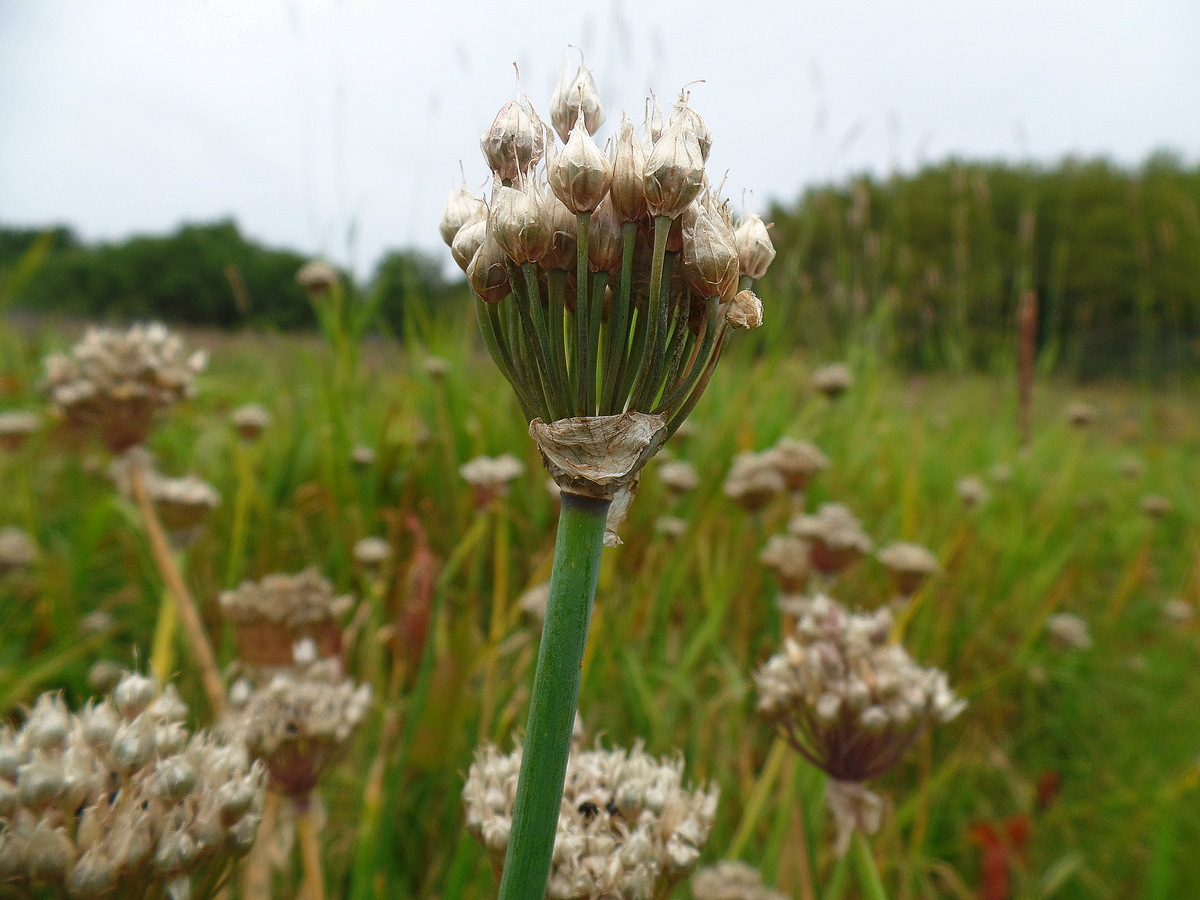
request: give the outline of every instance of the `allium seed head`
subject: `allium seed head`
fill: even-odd
[[[613,176],[613,167],[607,157],[596,144],[586,128],[574,128],[565,147],[550,163],[548,169],[548,181],[557,198],[573,213],[594,211],[608,192]]]
[[[624,113],[616,142],[613,164],[613,179],[610,191],[615,213],[620,223],[640,221],[647,213],[645,181],[646,150],[641,140],[635,135],[632,123]]]
[[[472,193],[464,182],[458,189],[451,191],[439,228],[441,236],[448,247],[453,245],[455,237],[463,226],[480,218],[486,208],[483,200]]]
[[[651,215],[677,218],[699,195],[704,185],[704,160],[696,136],[683,128],[677,121],[673,121],[658,139],[647,157],[644,175],[644,187],[648,210]]]
[[[741,221],[735,231],[735,240],[738,252],[741,274],[755,280],[762,278],[776,255],[776,251],[771,240],[767,227],[757,214],[747,214]]]
[[[529,172],[543,156],[545,145],[545,128],[527,98],[524,102],[510,101],[503,106],[481,138],[480,143],[485,159],[496,178],[506,182],[515,182]]]
[[[598,90],[592,72],[581,62],[573,76],[569,76],[569,57],[565,56],[550,104],[550,115],[552,126],[564,143],[568,143],[570,136],[580,119],[589,134],[594,134],[604,122],[605,117]]]

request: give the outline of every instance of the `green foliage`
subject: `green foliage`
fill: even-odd
[[[1108,373],[1153,377],[1200,364],[1200,165],[1187,166],[1169,154],[1158,154],[1134,171],[1101,160],[1067,160],[1053,167],[951,161],[887,179],[861,177],[844,186],[825,186],[808,191],[797,204],[772,210],[779,255],[760,292],[775,314],[771,332],[814,348],[847,347],[882,330],[893,358],[907,367],[967,369],[1004,364],[1014,351],[1017,304],[1024,291],[1034,289],[1039,299],[1039,344],[1044,351],[1043,364],[1062,363],[1070,373],[1085,377]]]

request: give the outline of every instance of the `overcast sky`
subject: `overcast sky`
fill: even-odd
[[[169,230],[178,223],[232,216],[255,238],[326,256],[366,274],[385,248],[413,245],[444,252],[435,228],[461,160],[473,186],[486,182],[477,139],[502,103],[515,96],[514,70],[544,117],[566,45],[583,47],[610,115],[598,138],[612,134],[624,107],[640,122],[648,89],[668,100],[691,81],[692,103],[715,133],[709,172],[730,172],[725,191],[738,205],[749,190],[761,208],[771,198],[794,200],[805,185],[865,169],[882,173],[949,156],[1053,160],[1067,153],[1102,154],[1130,163],[1164,146],[1200,158],[1200,3],[1195,0],[824,0],[691,0],[680,2],[509,3],[469,0],[441,3],[261,0],[0,0],[0,223],[30,225],[65,222],[93,240]]]

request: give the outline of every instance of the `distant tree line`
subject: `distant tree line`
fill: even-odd
[[[1067,160],[1052,166],[950,161],[886,178],[864,177],[808,190],[797,202],[770,210],[779,256],[759,289],[768,307],[767,325],[759,340],[779,345],[803,345],[838,356],[857,346],[913,368],[976,368],[1008,363],[1015,353],[1016,313],[1021,294],[1034,290],[1039,302],[1039,359],[1043,365],[1085,376],[1108,374],[1154,376],[1171,371],[1200,371],[1200,165],[1163,153],[1132,169],[1103,160]],[[293,278],[306,257],[249,240],[232,221],[184,226],[167,237],[137,237],[118,243],[87,244],[63,227],[48,233],[0,228],[0,294],[29,310],[99,319],[147,317],[223,327],[254,325],[285,329],[313,327],[314,311]],[[380,291],[380,327],[401,334],[407,313],[465,312],[468,291],[461,280],[446,281],[438,260],[408,249],[385,256],[359,295]]]
[[[1052,167],[947,161],[904,176],[856,178],[844,184],[812,188],[795,204],[770,210],[779,254],[761,288],[775,337],[829,349],[872,338],[889,357],[916,368],[975,368],[1008,362],[1015,352],[1017,306],[1023,292],[1036,291],[1039,307],[1038,345],[1042,364],[1085,377],[1109,374],[1153,377],[1168,372],[1200,372],[1200,166],[1161,152],[1132,170],[1104,160],[1066,160]]]
[[[267,247],[243,235],[232,220],[184,226],[169,236],[139,236],[117,243],[85,244],[66,227],[47,232],[0,228],[0,287],[4,272],[15,272],[30,255],[43,251],[35,272],[21,282],[10,302],[19,309],[99,320],[152,318],[172,322],[228,328],[250,325],[280,329],[314,328],[317,322],[307,295],[294,278],[308,258],[293,251]],[[466,299],[466,287],[444,280],[439,261],[416,251],[394,251],[380,261],[369,283],[357,291],[363,303],[368,293],[378,292],[379,327],[399,333],[403,331],[405,313],[418,304],[428,313],[444,305],[454,306]]]

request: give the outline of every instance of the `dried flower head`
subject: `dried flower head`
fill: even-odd
[[[38,548],[33,539],[24,531],[14,526],[7,526],[0,529],[0,576],[32,567],[38,558]]]
[[[188,710],[170,686],[155,700],[156,686],[152,680],[126,673],[108,698],[71,714],[58,694],[41,695],[20,731],[0,730],[0,883],[27,897],[47,887],[53,895],[80,898],[166,896],[204,900],[213,897],[231,863],[249,850],[257,834],[264,773],[239,744],[222,741],[203,733],[190,737],[181,723]]]
[[[745,330],[761,327],[763,320],[763,310],[762,303],[753,291],[746,289],[735,294],[726,311],[726,316],[730,327]]]
[[[306,797],[341,754],[370,707],[371,685],[357,686],[349,680],[340,680],[335,669],[317,665],[303,671],[282,671],[275,674],[265,686],[250,691],[225,724],[226,729],[243,741],[251,755],[265,764],[270,787],[288,797]]]
[[[844,363],[832,363],[819,368],[812,374],[812,385],[815,390],[831,399],[836,399],[853,386],[854,380],[849,366]]]
[[[220,504],[220,495],[210,484],[192,475],[174,479],[152,471],[146,481],[147,491],[156,508],[173,545],[177,547],[186,547],[195,540],[212,510]]]
[[[352,596],[336,594],[331,583],[313,566],[295,575],[271,574],[257,582],[245,581],[237,589],[223,592],[219,600],[224,614],[234,626],[240,661],[252,666],[289,666],[294,662],[294,646],[306,639],[313,640],[320,658],[333,658],[340,653],[342,640],[340,620],[354,602]]]
[[[756,708],[761,716],[777,725],[804,757],[839,781],[859,782],[874,778],[892,768],[924,728],[955,718],[966,705],[954,696],[942,671],[918,666],[901,645],[888,642],[892,624],[892,614],[884,608],[871,615],[852,614],[825,596],[814,597],[781,650],[754,674],[760,697]]]
[[[612,164],[596,144],[586,128],[573,128],[564,149],[548,165],[549,184],[556,197],[573,213],[590,212],[596,209],[607,194],[612,182],[613,173]]]
[[[724,493],[749,512],[757,512],[786,491],[787,486],[784,478],[774,466],[768,453],[757,453],[745,451],[736,455],[723,486]]]
[[[480,143],[484,156],[495,177],[505,182],[512,183],[524,177],[542,157],[545,149],[546,129],[527,96],[523,101],[510,101],[504,105],[481,138]]]
[[[353,548],[353,555],[355,560],[364,567],[371,570],[375,570],[383,566],[392,555],[392,547],[386,539],[374,536],[370,536],[359,540]]]
[[[687,520],[676,516],[661,516],[655,520],[654,527],[655,533],[661,535],[671,541],[678,540],[687,532],[688,526]]]
[[[358,468],[363,469],[369,468],[374,465],[377,457],[376,451],[370,446],[363,444],[359,444],[352,448],[351,457],[352,464]]]
[[[694,464],[684,460],[666,460],[657,466],[658,479],[674,494],[684,494],[696,488],[699,483],[699,476]]]
[[[918,544],[906,542],[893,542],[879,551],[877,557],[892,578],[894,588],[901,597],[908,597],[915,593],[928,577],[936,573],[939,567],[936,557],[926,548]]]
[[[459,188],[451,191],[439,228],[440,234],[448,247],[452,246],[457,235],[462,227],[481,218],[486,214],[486,207],[481,199],[472,194],[465,181]]]
[[[691,893],[694,900],[787,900],[787,896],[763,884],[761,872],[749,865],[739,861],[723,860],[714,865],[698,870],[691,880]]]
[[[1145,464],[1138,456],[1125,456],[1118,462],[1118,470],[1121,475],[1131,480],[1136,480],[1142,477],[1145,471]]]
[[[1090,426],[1099,417],[1099,412],[1095,406],[1087,402],[1077,401],[1069,404],[1064,411],[1064,416],[1072,427],[1080,429]]]
[[[230,421],[242,439],[249,442],[257,440],[263,431],[271,424],[272,418],[270,414],[262,405],[255,403],[249,403],[238,407],[230,414]]]
[[[983,505],[990,498],[990,492],[983,480],[976,476],[968,476],[957,480],[955,487],[955,491],[962,504],[968,508],[974,508]]]
[[[573,76],[569,75],[569,56],[565,55],[558,80],[553,93],[550,106],[551,125],[565,144],[569,141],[571,132],[582,116],[583,124],[589,134],[594,134],[604,122],[604,112],[593,74],[581,61]]]
[[[46,393],[55,411],[74,426],[96,429],[111,452],[119,453],[144,442],[151,429],[155,413],[192,394],[195,375],[204,368],[207,359],[203,352],[188,353],[181,339],[160,324],[134,325],[127,331],[104,328],[89,329],[82,340],[68,353],[49,356],[44,361]]]
[[[827,467],[829,460],[816,445],[808,441],[783,437],[766,452],[773,466],[785,479],[788,489],[794,492],[802,492],[806,489],[814,476]]]
[[[1071,613],[1063,613],[1052,614],[1046,621],[1046,629],[1052,641],[1060,650],[1078,650],[1089,649],[1093,643],[1088,624],[1082,617]]]
[[[1163,605],[1163,614],[1169,623],[1178,625],[1188,623],[1196,617],[1196,611],[1192,604],[1180,598],[1174,598],[1166,601]]]
[[[817,570],[828,575],[837,574],[871,551],[873,543],[849,508],[842,504],[831,503],[821,505],[816,514],[796,516],[788,526],[791,532],[809,542],[812,562]]]
[[[339,282],[339,278],[336,268],[326,260],[316,259],[304,264],[298,271],[295,277],[296,283],[306,290],[313,299],[319,298],[330,292]]]
[[[480,507],[485,506],[493,500],[506,495],[509,483],[525,473],[525,464],[509,453],[495,458],[486,456],[477,457],[460,466],[459,474],[474,489],[476,506]]]
[[[804,590],[812,571],[809,547],[806,541],[792,534],[779,534],[771,536],[759,556],[759,561],[774,573],[784,594],[793,595],[798,594]]]
[[[1174,508],[1171,500],[1165,496],[1153,494],[1141,496],[1139,503],[1142,512],[1153,519],[1161,519],[1169,515]]]
[[[646,754],[639,743],[631,750],[574,751],[569,759],[547,892],[548,900],[648,900],[669,896],[671,889],[694,870],[716,815],[717,788],[688,790],[682,784],[683,760],[661,761]],[[495,871],[499,876],[508,844],[521,757],[521,748],[506,756],[490,745],[477,750],[463,792],[468,831],[486,847]]]
[[[30,435],[37,430],[40,424],[40,419],[36,414],[24,411],[10,411],[0,413],[0,451],[16,452],[24,445]]]
[[[635,134],[631,120],[623,113],[613,159],[613,179],[610,192],[616,217],[622,222],[637,222],[647,214],[644,174],[646,158],[646,150],[642,142]]]

